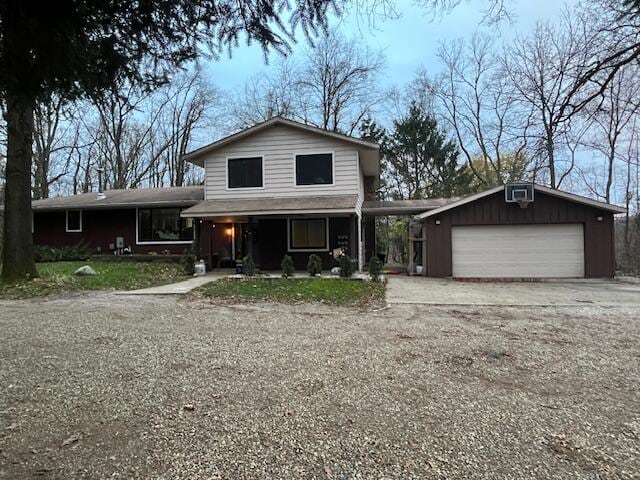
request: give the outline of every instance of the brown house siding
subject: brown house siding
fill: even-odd
[[[585,277],[612,277],[615,273],[615,258],[613,214],[596,208],[568,201],[536,191],[534,202],[525,209],[521,209],[518,205],[505,202],[503,191],[425,219],[426,244],[427,254],[425,269],[426,275],[436,277],[452,277],[452,258],[451,227],[469,225],[499,225],[577,223],[584,225]],[[598,216],[603,217],[603,221],[597,221]],[[440,221],[440,225],[435,224],[436,219]]]
[[[115,243],[116,237],[120,236],[124,238],[125,246],[130,246],[135,254],[145,254],[152,252],[160,253],[167,250],[175,254],[182,253],[190,244],[172,244],[136,245],[136,209],[123,209],[121,210],[83,210],[82,215],[82,232],[66,232],[66,216],[65,211],[34,212],[34,244],[39,245],[45,245],[54,247],[73,246],[83,242],[88,244],[96,250],[99,246],[104,254],[110,254],[109,244]]]

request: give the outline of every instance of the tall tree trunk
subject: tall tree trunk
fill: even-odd
[[[605,192],[605,203],[611,203],[611,191],[613,180],[613,176],[615,156],[615,147],[611,145],[609,153],[607,168],[607,178]]]
[[[555,152],[555,146],[553,137],[553,133],[548,131],[547,134],[546,145],[548,157],[548,165],[550,177],[550,185],[553,189],[557,188],[556,177]]]
[[[7,152],[5,206],[3,264],[2,279],[6,281],[13,281],[29,277],[37,277],[33,251],[31,197],[31,171],[33,128],[34,99],[24,95],[6,92]]]

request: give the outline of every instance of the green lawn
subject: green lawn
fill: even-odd
[[[287,303],[318,302],[337,305],[349,305],[362,306],[382,303],[384,299],[385,288],[384,284],[364,281],[334,278],[277,278],[273,279],[255,278],[253,279],[225,279],[210,283],[194,291],[193,295],[206,298],[236,301],[267,301]]]
[[[9,299],[29,298],[85,290],[129,290],[165,284],[187,279],[178,264],[163,263],[106,262],[76,261],[68,262],[40,263],[36,266],[41,277],[19,283],[9,284],[0,283],[0,298]],[[94,276],[77,276],[72,273],[82,265],[89,265],[98,273]]]

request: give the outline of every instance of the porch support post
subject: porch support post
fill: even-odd
[[[422,244],[421,242],[422,250],[422,267],[423,265],[422,274],[423,276],[427,276],[427,233],[426,222],[422,220]]]
[[[192,218],[193,226],[193,234],[192,253],[199,258],[201,256],[200,247],[200,228],[202,227],[201,220],[197,218]]]
[[[253,218],[248,216],[247,242],[247,255],[251,257],[253,260]]]
[[[358,268],[361,273],[364,268],[362,236],[362,219],[361,215],[357,215],[357,240],[358,262]]]
[[[408,275],[414,275],[415,270],[414,259],[414,242],[413,238],[411,234],[411,222],[409,222],[408,227],[408,253],[409,257],[408,262]]]

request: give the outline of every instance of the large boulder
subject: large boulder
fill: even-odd
[[[73,274],[80,276],[92,276],[98,274],[88,265],[84,265],[76,270]]]

